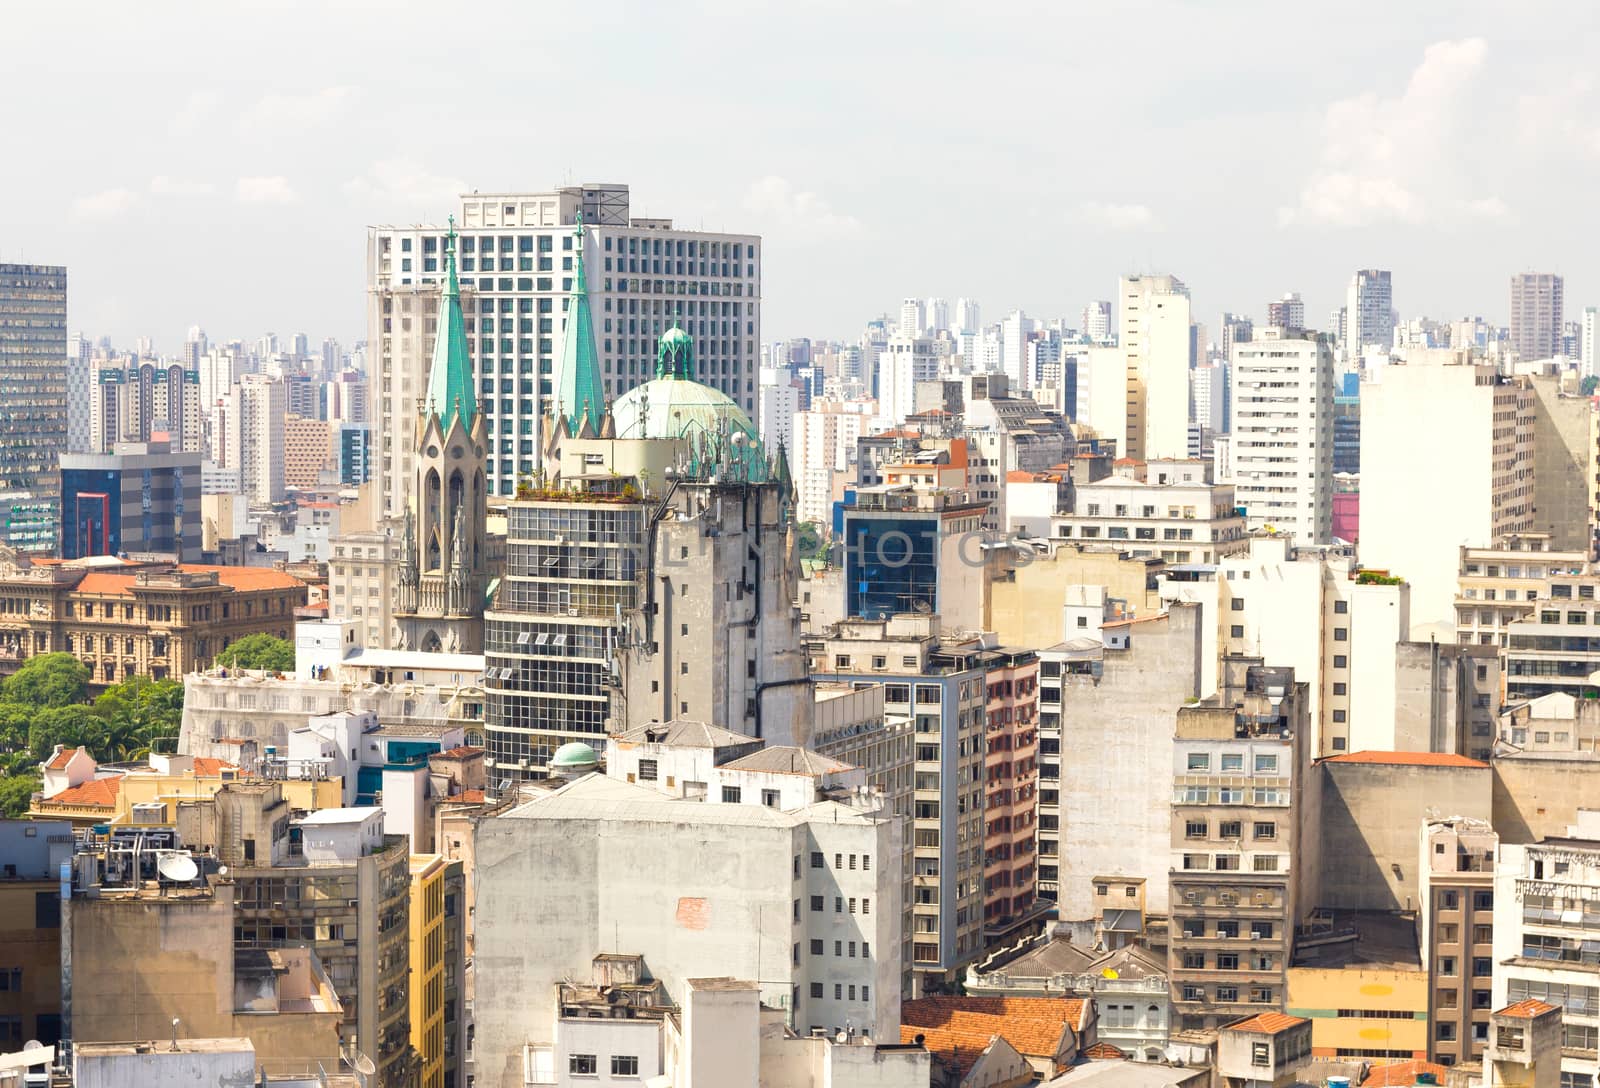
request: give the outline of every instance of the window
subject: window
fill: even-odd
[[[1245,607],[1245,600],[1242,598],[1235,597],[1231,599],[1231,611],[1243,611]]]
[[[814,999],[822,999],[824,995],[823,984],[819,982],[814,982],[810,984],[810,996]]]
[[[658,775],[658,764],[657,760],[651,759],[640,759],[638,776],[641,781],[657,781]]]
[[[1276,773],[1278,768],[1278,758],[1276,754],[1256,754],[1254,761],[1254,769],[1256,773]]]
[[[1196,839],[1202,839],[1206,837],[1207,831],[1207,824],[1203,821],[1186,821],[1185,834],[1187,838]]]
[[[1275,822],[1267,821],[1257,821],[1253,826],[1253,835],[1256,840],[1276,840],[1276,827]]]
[[[824,909],[824,897],[820,895],[812,895],[810,898],[810,910],[813,912],[822,912]]]
[[[722,801],[725,803],[739,803],[741,799],[742,791],[740,786],[728,786],[726,785],[722,787]]]
[[[1221,771],[1225,773],[1242,771],[1243,762],[1243,758],[1242,754],[1236,753],[1224,753],[1221,757]]]
[[[1334,610],[1335,614],[1348,614],[1348,601],[1344,600],[1336,600],[1334,603]]]
[[[779,807],[780,799],[779,791],[771,789],[763,789],[761,792],[761,800],[764,807]]]
[[[1439,975],[1447,977],[1454,977],[1457,973],[1456,958],[1451,956],[1445,956],[1439,958]]]
[[[611,1060],[611,1075],[616,1076],[639,1076],[639,1061],[637,1056],[631,1055],[612,1055]]]
[[[1228,838],[1233,839],[1240,838],[1242,833],[1242,823],[1239,821],[1224,821],[1219,824],[1218,835],[1222,838]]]
[[[1231,625],[1230,630],[1230,637],[1235,638],[1244,638],[1244,629],[1242,625]]]
[[[1348,641],[1348,628],[1336,627],[1334,630],[1334,640],[1339,642]]]
[[[1493,891],[1478,891],[1474,893],[1473,902],[1473,909],[1476,911],[1488,911],[1493,909]]]
[[[814,956],[825,955],[825,947],[823,939],[812,939],[810,942],[810,954]]]
[[[1189,753],[1187,757],[1187,767],[1189,771],[1204,771],[1209,770],[1210,764],[1209,754],[1205,753]]]
[[[825,867],[825,862],[823,854],[819,852],[812,852],[811,857],[810,868],[819,869]]]
[[[1347,657],[1344,655],[1335,655],[1333,661],[1334,668],[1347,668]]]
[[[1237,970],[1239,965],[1239,959],[1237,953],[1219,953],[1216,958],[1216,970]]]
[[[597,1056],[593,1054],[574,1054],[569,1057],[569,1073],[576,1075],[598,1075],[598,1065]]]
[[[1251,1046],[1251,1058],[1253,1066],[1270,1067],[1270,1047],[1266,1042],[1253,1042]]]

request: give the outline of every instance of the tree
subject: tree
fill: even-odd
[[[283,672],[292,671],[295,665],[294,646],[287,640],[278,638],[266,633],[255,633],[239,639],[223,649],[216,659],[222,666]]]
[[[175,741],[181,727],[183,686],[179,681],[167,678],[156,680],[138,674],[113,685],[95,699],[92,711],[105,722],[111,749],[103,758],[136,758],[153,750],[172,749],[175,745],[164,745],[162,741]]]
[[[89,671],[76,657],[67,653],[51,653],[30,658],[0,686],[0,693],[6,701],[26,704],[36,707],[62,707],[86,701]]]
[[[1583,377],[1580,383],[1580,391],[1583,396],[1593,396],[1596,392],[1597,386],[1600,386],[1600,378],[1592,375]]]
[[[36,761],[44,760],[57,744],[69,747],[85,747],[99,759],[116,758],[107,753],[109,737],[105,720],[94,713],[88,705],[78,704],[58,707],[45,707],[35,713],[29,733],[29,746]]]
[[[31,771],[26,773],[12,775],[0,776],[0,816],[8,818],[17,818],[25,816],[30,807],[33,794],[42,788],[42,780],[39,774]]]

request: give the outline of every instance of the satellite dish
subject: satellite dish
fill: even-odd
[[[364,1076],[372,1076],[376,1071],[376,1066],[372,1059],[366,1055],[358,1052],[351,1064],[356,1072]]]
[[[163,856],[158,862],[157,868],[162,877],[176,883],[186,883],[195,879],[199,871],[197,866],[191,856],[185,853],[171,853]]]
[[[224,865],[220,865],[217,870],[217,876],[226,876],[228,872],[228,868]]]
[[[23,1053],[45,1049],[44,1045],[38,1040],[29,1040],[23,1044],[22,1049]]]

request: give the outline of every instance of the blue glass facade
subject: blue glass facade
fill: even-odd
[[[61,476],[62,496],[60,546],[62,559],[74,559],[96,555],[114,555],[122,550],[121,511],[121,477],[117,471],[63,469]]]
[[[853,616],[874,618],[908,612],[938,612],[938,520],[925,517],[863,516],[848,509],[844,511],[844,540],[847,614]]]

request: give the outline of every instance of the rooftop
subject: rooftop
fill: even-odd
[[[1361,1088],[1408,1088],[1416,1084],[1419,1074],[1431,1074],[1438,1085],[1445,1085],[1448,1070],[1446,1066],[1417,1059],[1374,1066],[1366,1079],[1361,1082]]]
[[[1318,912],[1324,924],[1312,926],[1298,937],[1292,968],[1333,969],[1351,967],[1382,966],[1398,970],[1423,971],[1416,920],[1412,914],[1365,910],[1358,911]]]
[[[79,750],[74,747],[63,747],[53,755],[47,765],[48,770],[60,770],[65,768],[72,757]]]
[[[227,586],[237,592],[249,592],[290,589],[305,586],[302,580],[287,573],[272,568],[189,564],[179,564],[175,570],[184,573],[215,573],[220,584]],[[86,574],[75,588],[77,592],[104,595],[132,595],[139,573],[112,573],[96,571]]]
[[[300,818],[298,822],[302,827],[309,826],[346,825],[360,824],[374,815],[384,812],[379,806],[336,808],[318,810]]]
[[[1074,1066],[1060,1075],[1043,1083],[1040,1088],[1150,1088],[1172,1088],[1176,1085],[1209,1083],[1209,1070],[1203,1067],[1178,1068],[1163,1063],[1120,1061],[1089,1061]]]
[[[1496,1015],[1524,1019],[1536,1017],[1555,1010],[1556,1006],[1534,999],[1525,999],[1497,1011]]]
[[[1298,1026],[1310,1022],[1306,1019],[1278,1012],[1265,1012],[1224,1026],[1222,1030],[1235,1032],[1277,1034]]]
[[[724,764],[722,769],[805,775],[823,775],[856,769],[853,765],[795,746],[770,746]]]
[[[613,735],[610,739],[614,742],[629,744],[658,743],[682,747],[714,748],[754,743],[757,739],[700,721],[676,719],[665,723],[654,722]]]
[[[1419,766],[1487,769],[1490,764],[1453,753],[1415,752],[1397,752],[1364,750],[1326,757],[1321,762],[1340,763],[1381,764],[1399,766]]]
[[[462,654],[365,649],[355,651],[341,662],[341,667],[346,667],[481,673],[485,667],[485,656],[480,654]]]
[[[558,788],[530,798],[503,815],[504,819],[543,819],[588,822],[647,822],[776,828],[794,826],[815,819],[834,819],[843,822],[877,819],[847,805],[827,800],[789,811],[753,804],[713,804],[691,799],[676,798],[645,787],[599,774],[587,774]]]
[[[73,1051],[79,1059],[92,1059],[148,1053],[225,1054],[254,1054],[253,1044],[248,1038],[177,1038],[175,1047],[172,1039],[119,1042],[74,1042]]]

